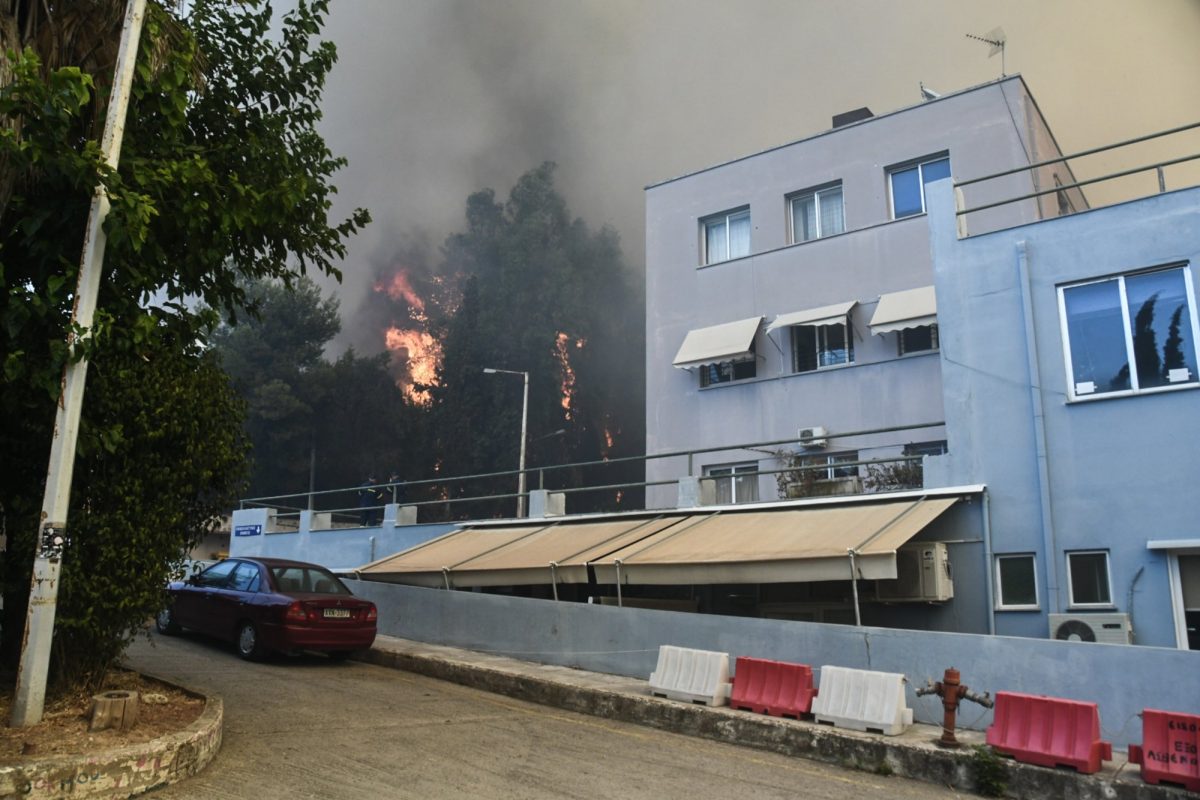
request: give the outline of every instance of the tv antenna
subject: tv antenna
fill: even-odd
[[[1002,70],[1001,77],[1006,76],[1005,57],[1005,45],[1006,39],[1004,31],[1001,27],[996,27],[983,36],[970,34],[966,34],[967,38],[985,43],[991,46],[988,54],[989,58],[999,53],[1002,60]]]

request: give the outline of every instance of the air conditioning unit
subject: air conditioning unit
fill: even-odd
[[[827,441],[826,437],[828,433],[827,429],[822,426],[814,426],[810,427],[800,428],[798,432],[799,443],[804,447],[817,448],[823,448],[827,446]]]
[[[876,596],[879,600],[895,602],[943,602],[952,599],[954,595],[952,574],[946,544],[942,542],[914,542],[902,546],[896,551],[897,576],[895,580],[876,580]]]
[[[1049,633],[1052,638],[1064,641],[1078,641],[1117,644],[1133,644],[1133,631],[1129,615],[1125,613],[1065,614],[1050,613],[1049,618]]]

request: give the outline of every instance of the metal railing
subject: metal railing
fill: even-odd
[[[1200,159],[1200,152],[1122,170],[1097,177],[1090,178],[1027,193],[1014,197],[956,210],[956,216],[961,218],[968,214],[1084,187],[1152,171],[1157,172],[1159,192],[1166,192],[1165,168]],[[1061,163],[1066,164],[1072,160],[1119,149],[1200,128],[1200,121],[1113,143],[971,179],[955,182],[956,195],[964,187]]]
[[[591,502],[578,512],[648,509],[647,503],[612,501],[620,492],[628,496],[656,487],[677,485],[681,478],[698,477],[703,481],[718,481],[728,476],[695,476],[697,457],[714,453],[757,453],[769,459],[793,460],[785,466],[738,475],[747,477],[776,476],[783,496],[787,496],[779,477],[796,479],[791,482],[803,486],[813,483],[805,477],[810,473],[828,473],[831,469],[863,471],[863,485],[885,491],[868,479],[873,470],[919,462],[923,456],[913,454],[875,458],[856,456],[854,460],[812,463],[802,459],[820,457],[824,449],[805,448],[802,441],[790,438],[531,467],[526,467],[527,476],[536,477],[536,487],[558,493],[574,498],[598,494],[608,496]],[[505,490],[467,493],[469,485],[508,483],[518,475],[519,469],[420,479],[242,499],[240,508],[264,507],[277,509],[275,530],[295,527],[302,511],[329,515],[331,527],[353,527],[379,524],[384,506],[377,502],[363,503],[361,491],[381,492],[394,503],[416,507],[424,522],[510,516],[516,499],[530,496]],[[686,460],[686,468],[675,477],[652,480],[641,479],[633,480],[607,480],[579,485],[561,485],[580,470],[601,470],[670,459]],[[912,424],[824,434],[821,439],[847,440],[944,427],[942,420]],[[846,447],[859,454],[903,446],[897,442]],[[559,473],[567,477],[555,481]]]

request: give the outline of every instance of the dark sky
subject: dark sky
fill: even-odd
[[[366,205],[376,221],[351,244],[340,295],[347,327],[380,261],[387,261],[403,237],[422,230],[435,245],[462,224],[465,197],[483,186],[505,196],[517,176],[546,159],[558,162],[560,185],[573,211],[594,227],[609,223],[620,232],[630,265],[643,268],[643,188],[651,183],[826,130],[833,114],[866,105],[878,114],[918,102],[918,82],[946,93],[1000,77],[1001,59],[965,36],[1004,28],[1007,72],[1023,74],[1064,150],[1070,152],[1200,119],[1200,0],[1006,0],[998,2],[857,0],[602,0],[334,0],[325,35],[338,44],[340,59],[325,90],[323,133],[334,152],[351,160],[337,178],[340,212]],[[1106,161],[1098,158],[1076,172],[1104,168]]]

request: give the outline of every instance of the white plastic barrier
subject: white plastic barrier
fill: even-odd
[[[811,710],[817,721],[859,731],[879,732],[888,735],[898,735],[913,723],[913,711],[907,707],[904,688],[905,678],[902,674],[861,670],[832,666],[822,666],[820,670],[819,693],[813,702]]]
[[[727,653],[698,650],[666,645],[660,646],[656,670],[649,677],[651,694],[677,700],[714,706],[721,706],[727,703],[731,684],[729,680],[729,657]]]

